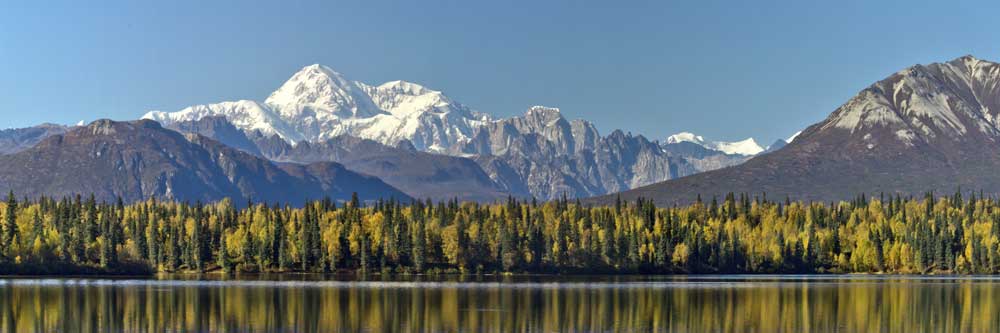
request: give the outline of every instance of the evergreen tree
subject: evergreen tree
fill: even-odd
[[[419,272],[423,271],[425,263],[426,249],[425,251],[426,242],[425,227],[422,222],[422,219],[418,219],[415,223],[412,244],[412,256],[414,269]]]
[[[13,243],[18,231],[16,222],[17,202],[13,193],[11,190],[8,195],[4,219],[2,239],[2,254],[9,257],[11,256]]]
[[[218,257],[218,264],[225,274],[233,270],[233,262],[229,255],[227,247],[226,238],[227,237],[225,228],[220,232],[219,241],[219,245],[217,259]]]

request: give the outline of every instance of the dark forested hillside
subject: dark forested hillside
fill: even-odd
[[[832,204],[766,200],[732,195],[683,207],[663,208],[644,200],[591,208],[563,200],[539,204],[512,200],[505,204],[483,205],[474,203],[381,201],[365,207],[357,198],[349,202],[314,201],[301,208],[258,204],[238,209],[230,200],[204,205],[149,201],[127,205],[80,198],[18,202],[12,194],[0,207],[3,216],[0,241],[0,268],[11,274],[25,267],[87,267],[112,270],[125,265],[160,271],[269,271],[274,272],[355,270],[401,272],[448,271],[475,272],[532,272],[787,273],[791,272],[1000,273],[1000,203],[996,199],[957,195],[946,197],[858,199]]]

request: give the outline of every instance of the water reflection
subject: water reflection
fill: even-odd
[[[492,280],[327,281],[325,277],[303,276],[270,281],[270,277],[226,281],[164,280],[18,279],[0,280],[0,326],[6,331],[114,332],[119,331],[204,331],[216,332],[279,331],[306,332],[358,331],[645,331],[693,332],[898,331],[997,331],[1000,327],[1000,281],[992,278],[792,277],[787,276],[586,278],[558,279],[541,277]]]

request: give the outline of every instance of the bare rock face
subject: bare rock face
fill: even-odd
[[[681,141],[683,142],[673,142],[661,143],[661,148],[666,152],[671,155],[684,160],[695,170],[683,175],[687,175],[719,169],[740,164],[745,162],[754,156],[734,154],[730,154],[717,150],[709,149],[701,145],[695,143]],[[779,149],[785,145],[777,144],[772,146],[774,151]]]
[[[318,142],[303,141],[293,145],[277,135],[265,135],[259,131],[249,134],[242,132],[222,117],[207,117],[199,120],[173,123],[169,126],[183,133],[195,133],[209,137],[229,146],[236,147],[251,154],[284,164],[306,164],[328,162],[343,164],[347,169],[374,176],[416,198],[442,200],[458,199],[485,202],[505,199],[511,194],[493,182],[472,159],[418,151],[408,140],[402,140],[395,146],[388,146],[372,140],[358,138],[345,135]]]
[[[196,121],[175,122],[165,127],[183,133],[189,133],[198,134],[215,140],[223,143],[233,148],[258,156],[262,156],[259,149],[254,142],[250,140],[244,132],[233,125],[223,117],[220,116],[204,117]]]
[[[93,193],[98,199],[110,201],[119,198],[130,202],[151,198],[212,201],[227,198],[235,200],[251,198],[255,200],[299,204],[308,199],[330,198],[347,200],[355,190],[362,198],[370,199],[395,197],[408,200],[407,195],[373,177],[354,173],[337,164],[329,163],[304,166],[283,166],[224,145],[200,135],[185,135],[163,128],[153,121],[118,122],[100,119],[88,125],[71,129],[65,133],[48,137],[32,147],[17,153],[0,156],[0,189],[31,197],[46,195],[58,197]]]
[[[677,157],[641,136],[634,136],[617,130],[607,137],[601,137],[591,123],[579,120],[568,122],[556,108],[534,107],[523,116],[489,123],[477,128],[470,140],[452,147],[450,154],[438,154],[418,151],[409,140],[401,140],[393,147],[371,140],[344,135],[321,141],[303,141],[293,145],[277,135],[266,135],[258,131],[243,136],[223,118],[209,117],[200,120],[171,123],[170,128],[209,136],[235,147],[244,147],[251,141],[253,146],[242,150],[279,162],[306,163],[329,161],[341,163],[351,170],[375,176],[415,197],[422,198],[491,201],[504,199],[508,196],[528,198],[553,199],[565,195],[569,197],[583,197],[624,190],[698,172],[697,167],[687,162],[684,157]]]
[[[601,137],[592,124],[583,120],[567,121],[556,108],[532,107],[524,116],[495,121],[478,128],[467,143],[454,146],[451,153],[477,155],[475,159],[493,180],[514,194],[527,190],[530,195],[542,199],[554,199],[564,195],[568,197],[584,197],[619,191],[678,177],[697,171],[683,159],[674,157],[661,149],[657,143],[648,141],[643,137],[616,131],[606,137]]]
[[[771,198],[789,196],[802,199],[823,200],[848,199],[861,193],[918,194],[928,191],[952,193],[958,189],[1000,193],[1000,144],[1000,64],[965,56],[948,62],[914,66],[893,74],[861,91],[824,120],[807,128],[784,148],[758,156],[740,165],[627,191],[621,194],[622,198],[647,197],[662,203],[690,202],[697,196],[722,196],[729,192],[767,193]],[[593,198],[590,202],[611,202],[615,196]]]

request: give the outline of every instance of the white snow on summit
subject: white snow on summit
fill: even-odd
[[[247,100],[194,106],[174,112],[151,111],[143,117],[167,124],[174,122],[197,120],[209,116],[224,116],[236,126],[246,131],[259,131],[266,135],[277,135],[288,141],[321,141],[345,134],[393,145],[407,139],[419,150],[444,150],[457,143],[468,140],[474,129],[491,120],[489,116],[474,111],[435,91],[414,83],[395,81],[376,86],[346,79],[343,75],[326,66],[316,64],[302,68],[261,103]]]
[[[296,131],[271,109],[254,101],[242,100],[231,102],[224,102],[213,104],[191,106],[176,112],[151,111],[141,118],[154,120],[166,125],[174,122],[193,121],[212,116],[223,116],[235,126],[246,131],[259,131],[265,135],[276,135],[290,142],[297,142],[303,139],[302,135]]]
[[[665,142],[668,144],[672,144],[684,142],[688,142],[700,145],[708,149],[720,151],[727,154],[743,155],[750,156],[758,154],[766,150],[758,144],[752,137],[741,141],[731,142],[718,141],[708,142],[701,136],[688,132],[681,132],[668,136]]]
[[[752,137],[741,141],[731,142],[715,142],[711,143],[706,147],[724,152],[728,154],[748,155],[755,155],[766,150],[758,144]]]
[[[790,143],[798,137],[802,132],[802,130],[798,131],[791,136],[786,139],[785,138],[786,143]]]
[[[666,142],[668,144],[684,142],[689,142],[701,145],[705,145],[705,141],[703,137],[694,134],[689,132],[679,132],[681,133],[674,134],[667,137]]]

